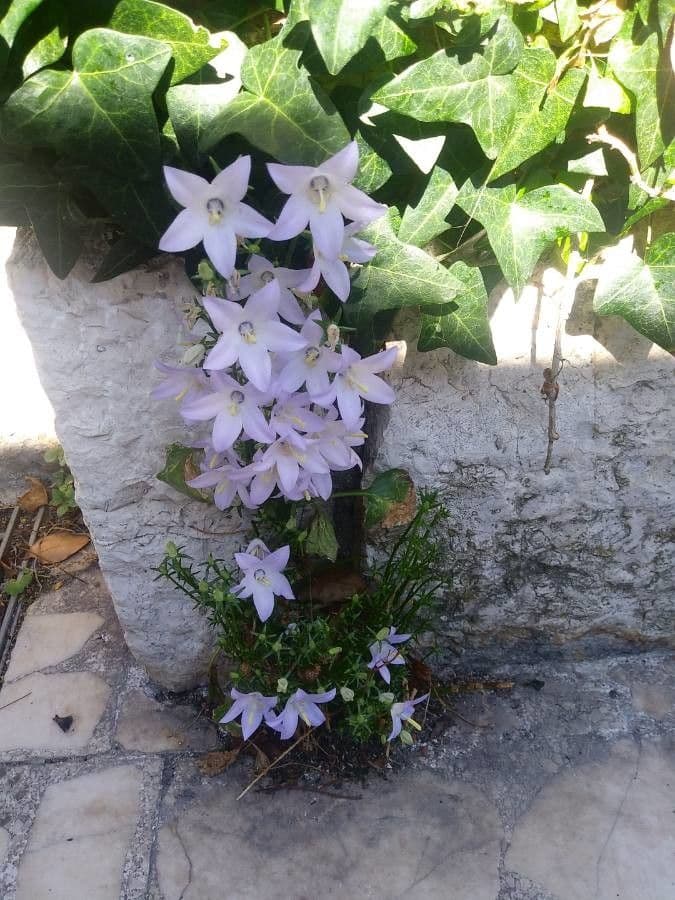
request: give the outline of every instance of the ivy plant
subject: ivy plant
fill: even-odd
[[[175,0],[100,0],[96,4],[46,0],[12,0],[3,4],[0,22],[0,223],[32,226],[54,274],[65,278],[79,257],[88,229],[102,223],[111,242],[93,280],[110,279],[150,258],[175,212],[161,173],[166,164],[211,177],[242,154],[252,153],[259,164],[251,179],[256,208],[273,220],[279,211],[263,179],[264,162],[316,165],[356,138],[362,162],[356,186],[388,205],[390,214],[365,230],[378,255],[357,273],[344,325],[356,329],[361,343],[381,339],[398,309],[419,310],[419,350],[443,347],[490,365],[496,362],[488,318],[487,289],[502,275],[518,295],[546,254],[575,277],[597,279],[594,308],[599,316],[618,316],[671,353],[675,348],[675,242],[672,209],[675,157],[672,0],[533,0],[360,0]],[[186,256],[187,273],[194,276],[198,259]]]

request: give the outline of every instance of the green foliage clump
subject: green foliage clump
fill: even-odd
[[[468,358],[495,364],[485,290],[502,274],[518,294],[543,255],[552,253],[572,278],[598,278],[594,307],[598,316],[620,316],[648,338],[670,351],[675,350],[675,247],[672,208],[675,163],[671,0],[532,0],[364,0],[359,5],[339,0],[175,0],[113,0],[68,4],[52,0],[10,0],[0,19],[0,222],[32,225],[53,271],[65,278],[81,252],[84,226],[95,221],[111,222],[113,242],[94,279],[108,279],[151,257],[174,212],[160,169],[165,163],[209,176],[244,152],[256,158],[250,199],[267,217],[276,217],[279,200],[267,190],[263,161],[316,165],[355,137],[362,156],[357,186],[390,206],[390,214],[363,232],[379,252],[358,274],[342,325],[357,329],[361,343],[382,338],[395,311],[408,307],[420,310],[419,350],[446,346]],[[287,264],[306,264],[306,245],[300,240]]]
[[[231,665],[227,678],[242,693],[259,692],[265,696],[278,695],[281,705],[298,688],[314,694],[337,688],[336,700],[330,704],[331,725],[362,742],[379,735],[383,741],[391,730],[390,706],[411,693],[410,658],[428,656],[431,651],[438,592],[448,582],[437,572],[438,550],[432,534],[447,514],[433,494],[422,494],[416,515],[398,538],[385,564],[374,566],[365,581],[348,576],[340,593],[341,570],[330,569],[328,575],[333,587],[329,598],[320,590],[320,580],[302,567],[302,557],[296,557],[295,579],[288,569],[298,600],[278,603],[272,617],[261,624],[250,599],[240,599],[232,592],[240,578],[221,561],[211,558],[199,569],[172,543],[157,571],[187,594],[206,613],[218,636],[218,646]],[[413,635],[401,649],[409,665],[391,665],[391,683],[388,687],[376,671],[368,668],[370,644],[385,638],[393,625],[399,632]],[[293,514],[276,515],[273,507],[267,507],[258,522],[265,534],[284,535],[301,530]],[[214,716],[220,719],[230,702],[216,709]]]
[[[57,516],[61,517],[78,508],[75,496],[74,479],[66,463],[62,447],[58,447],[45,452],[44,459],[46,463],[57,463],[59,468],[52,477],[49,505],[55,509]]]

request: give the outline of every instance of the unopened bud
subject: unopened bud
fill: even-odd
[[[400,734],[400,739],[402,743],[407,746],[413,746],[413,738],[411,734],[406,730],[402,730]]]
[[[353,701],[355,695],[353,690],[345,686],[340,688],[340,694],[342,698],[345,702],[349,702]]]
[[[326,333],[327,340],[326,342],[329,347],[334,350],[338,343],[340,339],[340,328],[334,323],[332,323],[327,326]]]

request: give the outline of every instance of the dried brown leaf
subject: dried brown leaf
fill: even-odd
[[[29,549],[31,554],[44,564],[60,563],[72,556],[84,547],[91,541],[87,534],[76,534],[65,531],[54,531],[31,545]]]
[[[18,504],[21,509],[27,512],[34,512],[41,507],[48,503],[48,496],[47,491],[43,483],[38,479],[31,477],[27,477],[26,481],[30,484],[30,488],[18,498]]]
[[[197,761],[197,766],[202,775],[210,777],[217,775],[226,770],[238,757],[241,747],[232,750],[212,751],[208,753],[202,758]]]

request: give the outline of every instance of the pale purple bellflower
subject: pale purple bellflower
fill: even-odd
[[[267,163],[269,174],[283,193],[290,195],[268,237],[276,241],[286,240],[299,234],[309,225],[315,246],[322,255],[330,259],[335,259],[339,256],[344,236],[344,217],[365,224],[383,215],[386,211],[386,206],[377,203],[351,184],[357,172],[359,157],[357,143],[353,141],[317,167],[283,165],[275,163]]]
[[[222,452],[230,448],[244,431],[247,437],[266,444],[274,440],[275,433],[266,420],[260,407],[269,401],[269,396],[256,388],[253,384],[242,385],[225,373],[213,373],[209,379],[210,392],[184,403],[181,407],[181,414],[187,422],[192,423],[214,419],[212,439],[213,448],[218,452]]]
[[[243,737],[246,741],[257,729],[264,719],[268,724],[276,717],[272,711],[278,700],[277,696],[271,697],[263,696],[260,692],[244,693],[232,688],[231,693],[234,703],[220,720],[220,724],[226,724],[241,716],[241,724]]]
[[[403,722],[413,726],[416,730],[421,730],[421,726],[413,719],[414,711],[414,707],[428,698],[428,693],[414,700],[409,700],[402,702],[393,703],[390,710],[393,725],[392,730],[388,738],[389,742],[394,739],[402,732]],[[273,728],[272,722],[267,722]]]
[[[364,240],[353,237],[363,227],[363,223],[352,223],[345,226],[343,241],[338,258],[332,258],[324,255],[316,245],[314,248],[315,260],[307,278],[298,285],[298,289],[302,292],[308,292],[315,288],[321,277],[342,302],[347,301],[351,288],[351,284],[348,270],[345,261],[355,263],[364,264],[372,260],[376,253],[376,248]]]
[[[337,372],[342,367],[342,360],[339,354],[326,345],[324,331],[318,323],[322,317],[320,311],[316,310],[308,316],[300,334],[305,338],[307,345],[304,349],[288,355],[287,361],[279,373],[278,382],[282,389],[291,392],[298,391],[305,383],[309,394],[313,398],[327,393],[330,389],[329,373]]]
[[[388,634],[383,638],[374,642],[369,648],[372,660],[367,664],[369,668],[378,672],[386,683],[390,685],[391,675],[388,665],[405,665],[405,660],[395,645],[403,643],[410,638],[411,634],[396,634],[396,628],[391,627]]]
[[[208,388],[208,379],[201,368],[180,366],[172,366],[157,360],[154,364],[157,370],[166,376],[162,382],[152,390],[151,395],[153,399],[172,399],[178,402],[184,398],[193,399],[202,395]]]
[[[176,253],[192,248],[202,241],[208,257],[222,276],[228,279],[234,268],[236,256],[237,236],[254,238],[267,236],[273,224],[241,201],[247,192],[252,158],[248,155],[239,157],[236,161],[221,171],[210,183],[200,176],[168,166],[163,167],[168,188],[178,203],[184,207],[160,239],[159,249]]]
[[[354,349],[343,345],[341,352],[343,365],[335,377],[330,389],[325,396],[316,396],[316,402],[322,405],[328,404],[336,400],[340,414],[348,427],[357,422],[361,416],[362,410],[361,398],[379,404],[392,404],[396,398],[392,388],[375,374],[391,367],[397,358],[397,351],[394,347],[362,359]]]
[[[303,689],[299,689],[288,699],[282,712],[266,722],[270,727],[279,732],[282,740],[288,740],[295,734],[299,719],[303,720],[307,725],[317,727],[326,721],[325,715],[317,704],[329,702],[334,699],[336,692],[335,687],[329,691],[318,694],[308,694]]]
[[[239,296],[244,299],[257,292],[266,284],[272,282],[277,285],[279,293],[279,315],[288,322],[297,325],[302,325],[305,321],[306,317],[292,291],[309,278],[311,270],[295,270],[283,267],[274,267],[266,258],[254,254],[248,259],[248,274],[241,277],[238,287]]]
[[[277,315],[279,299],[277,284],[270,282],[249,298],[243,307],[237,303],[219,299],[205,298],[204,305],[214,325],[221,335],[205,359],[204,368],[208,370],[224,370],[238,361],[245,375],[259,390],[266,391],[270,386],[272,375],[270,351],[289,351],[300,350],[306,346],[306,339],[289,327],[280,322]]]
[[[252,597],[259,618],[264,623],[273,612],[275,596],[281,596],[291,601],[295,596],[287,579],[282,573],[288,563],[291,548],[287,545],[271,553],[260,555],[259,549],[254,553],[249,552],[250,546],[244,553],[235,553],[235,561],[245,576],[232,592],[241,599]]]

